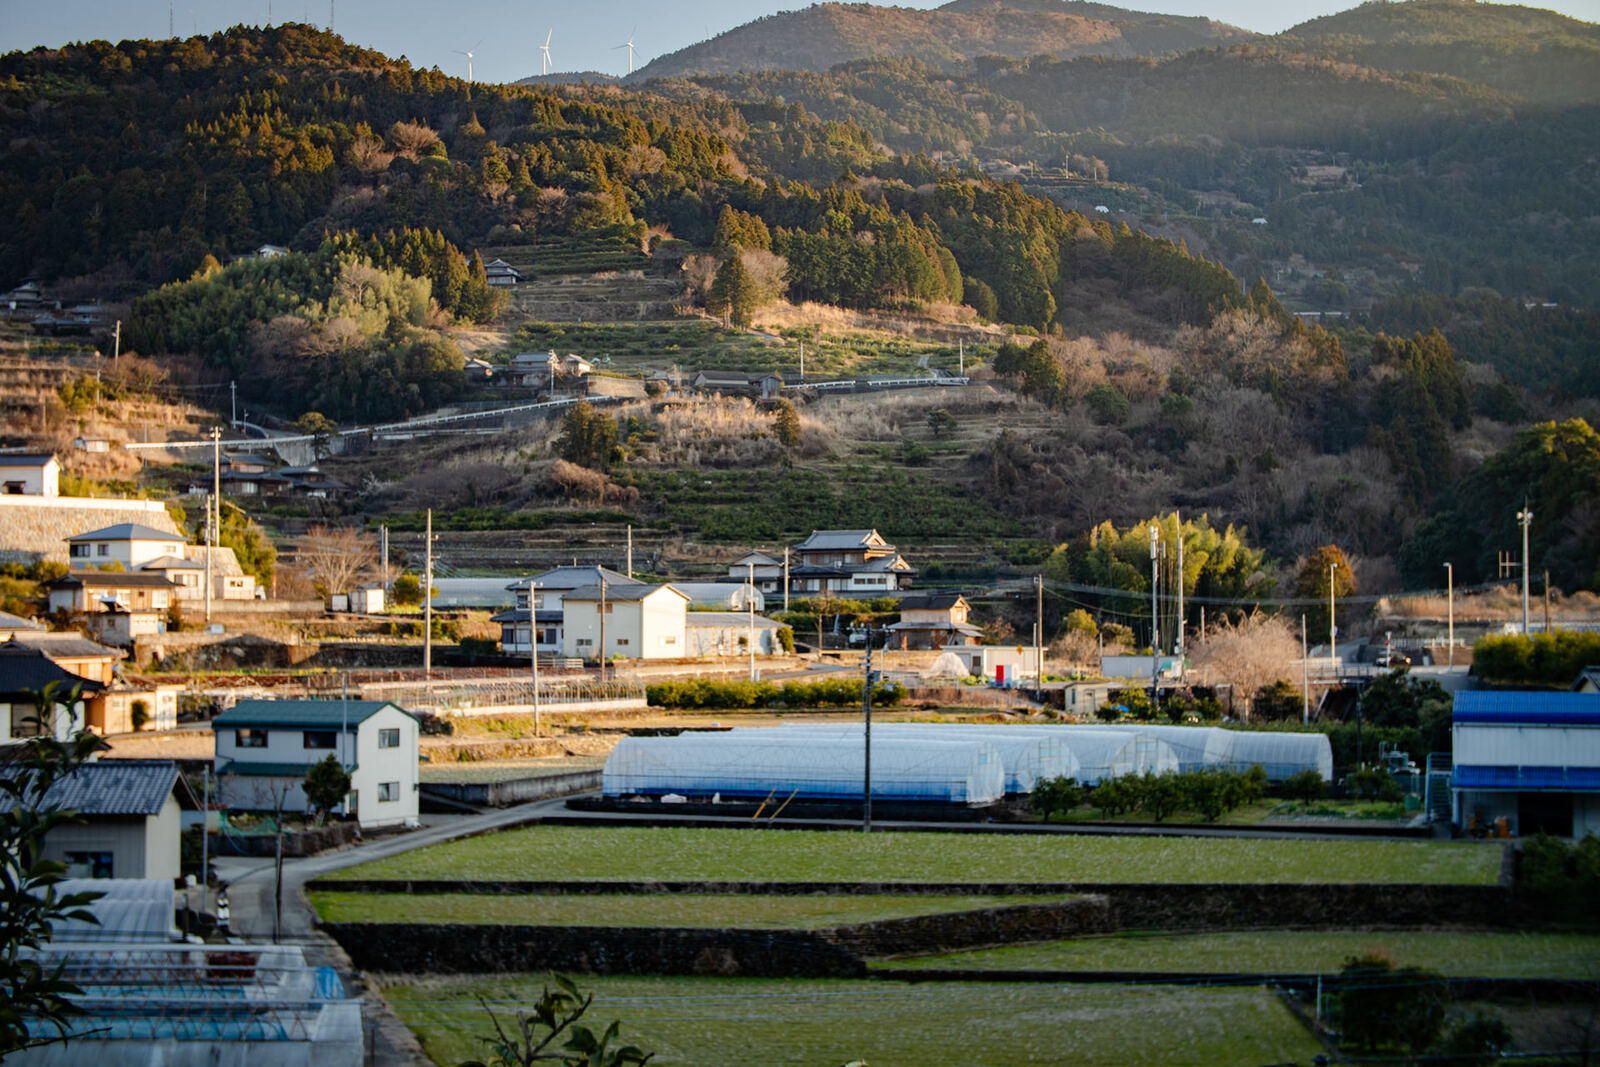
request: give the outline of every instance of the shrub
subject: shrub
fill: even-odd
[[[1140,806],[1158,823],[1183,808],[1188,800],[1189,788],[1183,777],[1173,771],[1159,775],[1144,774],[1140,787]]]
[[[1411,966],[1397,968],[1388,954],[1378,951],[1348,960],[1341,972],[1341,990],[1337,1001],[1345,1042],[1363,1047],[1370,1054],[1382,1046],[1397,1046],[1418,1054],[1436,1041],[1445,1021],[1449,989],[1438,973]]]
[[[1378,767],[1363,767],[1346,777],[1346,786],[1351,796],[1357,799],[1377,800],[1392,803],[1402,802],[1405,795],[1403,790],[1386,769]]]
[[[1591,833],[1575,846],[1545,834],[1538,834],[1526,839],[1521,846],[1516,881],[1517,891],[1542,913],[1592,923],[1600,906],[1600,839]]]
[[[448,736],[454,734],[454,725],[450,720],[428,711],[417,712],[420,734],[424,736]]]
[[[1327,794],[1327,783],[1317,771],[1305,770],[1296,773],[1285,780],[1281,787],[1283,795],[1289,799],[1308,803],[1325,798]]]
[[[1433,1050],[1455,1067],[1486,1067],[1501,1058],[1512,1042],[1512,1034],[1508,1026],[1498,1018],[1484,1014],[1480,1010],[1469,1019],[1457,1022]]]
[[[1566,686],[1589,664],[1600,662],[1600,633],[1561,630],[1530,635],[1490,635],[1479,640],[1474,646],[1473,659],[1474,669],[1481,677],[1495,682]]]
[[[1052,813],[1067,814],[1083,802],[1086,791],[1073,777],[1055,777],[1037,782],[1029,800],[1031,809],[1040,814],[1047,823]]]
[[[1138,789],[1130,778],[1114,778],[1100,783],[1094,790],[1090,799],[1094,806],[1107,816],[1116,816],[1133,809],[1139,801]]]
[[[458,641],[458,650],[464,655],[496,655],[499,651],[499,645],[497,641],[485,638],[463,637]]]
[[[392,584],[390,594],[392,602],[398,606],[411,606],[420,605],[422,601],[422,584],[419,576],[408,572],[397,577]]]
[[[1148,692],[1139,687],[1130,687],[1110,690],[1107,700],[1109,704],[1122,706],[1131,718],[1142,721],[1146,721],[1154,717],[1155,707]]]

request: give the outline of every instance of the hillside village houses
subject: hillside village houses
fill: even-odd
[[[59,496],[59,483],[60,463],[52,453],[10,453],[0,455],[0,493],[7,495],[17,495],[55,497]]]
[[[302,786],[309,768],[332,753],[351,775],[351,789],[339,813],[355,817],[363,828],[415,824],[419,810],[419,722],[412,713],[388,701],[344,700],[251,700],[242,701],[212,720],[219,796],[226,806],[250,810],[308,811],[308,804]]]
[[[569,657],[607,660],[617,657],[632,659],[680,658],[687,655],[687,597],[670,584],[658,585],[630,582],[618,586],[598,585],[571,590],[563,595],[563,653]]]
[[[143,575],[168,579],[177,601],[198,601],[207,597],[207,574],[210,582],[209,596],[219,600],[252,600],[258,596],[255,579],[242,570],[231,548],[190,545],[178,535],[133,523],[123,523],[68,537],[69,559],[75,571],[50,584],[50,609],[83,612],[104,610],[98,590],[110,588],[131,593],[135,585],[109,585],[86,569],[118,564],[125,573],[119,577],[130,578]],[[166,605],[158,604],[160,587],[146,584],[139,586],[150,590],[146,610],[164,610]],[[133,610],[135,603],[114,597],[126,609]]]

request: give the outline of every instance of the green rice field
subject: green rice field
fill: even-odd
[[[1398,964],[1423,966],[1450,975],[1486,977],[1539,977],[1600,979],[1600,935],[1509,932],[1414,931],[1344,931],[1289,931],[1182,934],[1127,933],[1048,943],[1019,945],[915,959],[884,961],[878,965],[935,970],[1134,971],[1216,973],[1336,973],[1347,959],[1378,949],[1387,951]]]
[[[937,833],[880,833],[682,828],[583,828],[532,826],[436,845],[334,873],[331,879],[618,880],[886,883],[953,882],[1387,883],[1494,884],[1500,871],[1501,847],[1474,842],[1272,839]]]
[[[831,895],[771,896],[714,894],[514,895],[354,893],[314,889],[309,897],[323,920],[340,922],[425,923],[470,923],[549,926],[721,928],[758,929],[817,929],[897,918],[1015,905],[1060,901],[1061,897],[1015,896],[947,896]]]
[[[1321,1047],[1271,992],[1255,989],[1138,988],[1052,984],[907,984],[887,981],[581,977],[578,986],[596,997],[587,1017],[596,1031],[619,1019],[621,1040],[655,1053],[652,1065],[706,1067],[797,1064],[831,1067],[859,1060],[878,1067],[1017,1067],[1034,1064],[1113,1065],[1243,1065],[1308,1063]],[[548,978],[498,975],[410,980],[396,976],[383,993],[437,1064],[455,1064],[488,1052],[477,1038],[493,1031],[479,995],[506,1021],[513,1020],[517,1008],[535,1001]]]

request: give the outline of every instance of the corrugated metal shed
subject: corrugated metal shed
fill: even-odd
[[[42,803],[45,808],[72,809],[85,816],[145,816],[158,814],[175,787],[178,779],[177,763],[168,761],[103,760],[80,765],[56,780],[44,794]],[[0,807],[10,808],[9,797],[0,799]]]

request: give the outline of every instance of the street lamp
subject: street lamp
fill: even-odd
[[[1336,670],[1337,662],[1335,611],[1335,576],[1337,568],[1337,562],[1329,564],[1329,630],[1330,660]]]
[[[1447,561],[1444,565],[1447,571],[1448,641],[1447,649],[1448,659],[1448,667],[1453,670],[1453,648],[1454,644],[1453,631],[1453,564]]]

